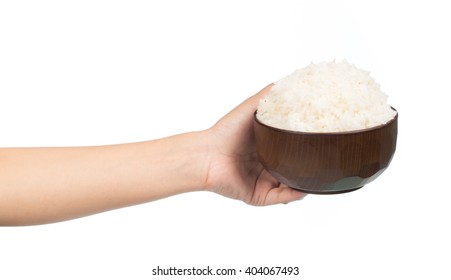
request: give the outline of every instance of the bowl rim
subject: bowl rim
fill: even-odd
[[[345,135],[362,133],[369,132],[380,129],[389,125],[392,123],[397,121],[398,117],[398,112],[395,108],[391,107],[392,110],[396,113],[394,117],[386,123],[378,125],[373,127],[362,129],[345,131],[337,132],[307,132],[291,130],[279,128],[272,126],[266,124],[260,121],[257,117],[257,110],[255,110],[254,115],[254,120],[259,124],[267,128],[280,132],[292,134],[305,135],[319,135],[330,136]]]

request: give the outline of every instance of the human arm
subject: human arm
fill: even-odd
[[[303,197],[302,193],[281,185],[265,171],[257,159],[252,129],[252,117],[260,98],[270,87],[266,87],[258,94],[248,99],[207,130],[187,133],[150,141],[115,145],[86,147],[38,148],[0,148],[0,225],[27,225],[49,223],[71,219],[122,207],[148,202],[177,194],[194,191],[210,191],[254,205],[265,205],[289,202]]]

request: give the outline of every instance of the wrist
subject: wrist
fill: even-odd
[[[186,157],[184,163],[183,163],[187,170],[186,174],[189,181],[191,182],[188,187],[188,191],[203,191],[208,190],[208,177],[211,159],[210,134],[208,130],[192,132],[183,135],[180,137],[186,137],[186,139],[182,140],[182,144],[180,152],[186,151]]]
[[[158,162],[153,163],[160,165],[161,170],[170,170],[167,180],[171,182],[171,189],[175,190],[173,194],[196,191],[202,191],[207,189],[209,162],[210,164],[209,141],[209,135],[208,131],[196,131],[173,136],[159,140],[156,140],[162,145],[157,145],[161,157],[158,157]],[[149,155],[155,155],[154,151]]]

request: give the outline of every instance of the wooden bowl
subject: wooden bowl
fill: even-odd
[[[254,130],[256,141],[256,147],[259,160],[265,168],[280,182],[305,193],[322,194],[334,194],[352,191],[360,188],[377,178],[389,165],[396,149],[398,112],[392,120],[383,125],[367,129],[334,133],[308,133],[285,130],[265,125],[258,120],[255,111],[254,118]]]

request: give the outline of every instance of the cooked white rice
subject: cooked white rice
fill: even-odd
[[[380,86],[370,76],[368,72],[359,69],[345,61],[338,63],[334,62],[313,64],[298,70],[274,84],[269,94],[260,101],[257,111],[257,117],[259,121],[267,125],[283,129],[305,132],[339,132],[363,129],[385,124],[394,117],[396,113],[387,103],[387,96],[380,90]]]

